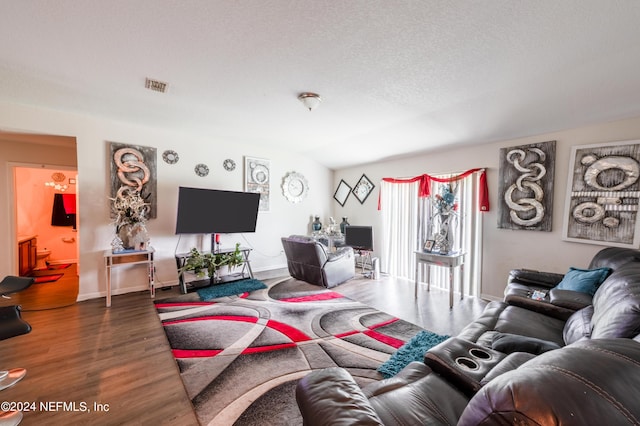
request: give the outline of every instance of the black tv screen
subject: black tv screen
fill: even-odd
[[[369,251],[373,251],[373,230],[372,226],[352,226],[348,225],[350,226],[345,226],[345,245],[352,247],[357,250]]]
[[[179,187],[178,205],[176,227],[176,234],[238,233],[249,232],[255,232],[260,194],[254,193],[182,187]]]

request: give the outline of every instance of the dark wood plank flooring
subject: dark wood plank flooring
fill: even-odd
[[[18,367],[28,368],[27,376],[13,387],[3,390],[0,400],[35,404],[35,411],[25,412],[24,425],[90,424],[95,425],[198,425],[192,406],[185,392],[163,330],[147,291],[114,296],[111,308],[106,308],[104,298],[80,302],[70,306],[42,311],[24,312],[23,317],[34,327],[31,333],[0,342],[0,369]],[[413,282],[382,277],[378,282],[359,277],[333,289],[347,296],[438,333],[451,335],[456,333],[482,311],[485,302],[474,298],[456,299],[453,310],[448,307],[448,292],[420,287],[418,303],[414,301]],[[169,290],[158,290],[156,299],[179,294],[175,287]],[[102,410],[96,410],[94,404],[101,404]]]

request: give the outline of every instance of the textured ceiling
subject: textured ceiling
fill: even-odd
[[[55,108],[203,135],[218,143],[247,142],[290,150],[311,156],[331,169],[457,144],[481,143],[531,135],[640,115],[640,1],[590,0],[486,1],[260,0],[134,0],[9,0],[0,2],[0,100]],[[315,111],[307,112],[295,97],[306,90],[319,93],[324,101]],[[170,83],[166,94],[144,89],[145,76]]]

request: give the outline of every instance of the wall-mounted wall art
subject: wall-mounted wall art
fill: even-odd
[[[555,162],[555,150],[556,140],[532,144],[503,148],[500,151],[498,228],[543,231],[551,231],[552,225],[553,190]]]
[[[593,145],[577,146],[572,148],[567,188],[566,206],[564,215],[563,238],[569,241],[612,246],[637,248],[640,242],[640,235],[638,225],[638,209],[640,202],[640,140]]]
[[[109,143],[111,180],[110,197],[115,198],[119,190],[122,186],[126,186],[140,192],[141,196],[151,206],[147,218],[157,218],[157,152],[156,148],[111,142]]]
[[[363,174],[353,189],[353,193],[362,205],[371,193],[375,187],[375,186],[365,174]]]
[[[255,192],[260,193],[259,211],[270,211],[270,161],[263,159],[249,157],[245,157],[245,167],[244,184],[246,192]]]
[[[347,199],[350,194],[352,189],[342,178],[334,194],[334,198],[343,208]]]

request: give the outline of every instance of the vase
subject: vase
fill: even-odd
[[[312,231],[315,232],[319,232],[322,228],[322,224],[320,221],[320,220],[319,216],[315,216],[314,219],[314,221],[312,223]]]
[[[340,230],[343,235],[345,234],[345,227],[350,225],[348,221],[347,222],[347,217],[343,217],[342,220],[342,222],[340,224]]]
[[[146,250],[149,239],[149,236],[145,224],[138,222],[131,224],[126,224],[119,226],[117,234],[121,241],[123,249],[128,250]]]
[[[455,244],[453,221],[455,216],[451,214],[438,214],[439,229],[435,235],[434,251],[444,254],[448,254],[452,252]]]

